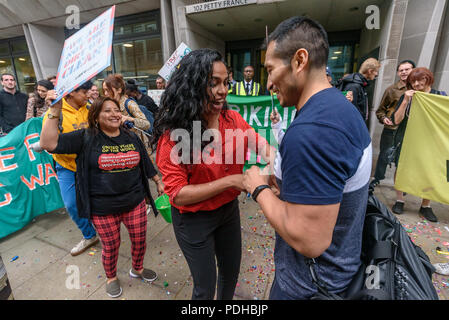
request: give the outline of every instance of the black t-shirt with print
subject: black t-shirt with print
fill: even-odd
[[[136,207],[145,198],[145,190],[142,184],[141,173],[139,165],[141,160],[139,147],[128,134],[121,129],[118,137],[109,137],[100,131],[93,139],[88,161],[89,189],[89,195],[92,214],[100,215],[104,215],[127,212]],[[71,153],[79,154],[83,151],[84,130],[78,130],[68,133],[59,135],[57,148],[51,153],[62,154]]]
[[[89,189],[92,213],[98,215],[102,215],[125,212],[129,211],[138,205],[144,198],[144,189],[142,184],[140,168],[139,169],[140,155],[137,144],[133,143],[127,135],[122,133],[116,137],[109,137],[100,131],[93,143],[89,159]]]

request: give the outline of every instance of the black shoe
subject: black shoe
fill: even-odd
[[[436,216],[434,214],[432,208],[428,207],[420,207],[419,212],[423,217],[429,221],[434,222],[438,222],[438,220]]]
[[[402,214],[403,212],[404,206],[404,202],[396,201],[396,202],[392,208],[392,211],[397,214]]]
[[[369,187],[369,189],[375,190],[373,189],[378,186],[380,182],[380,181],[375,178],[370,182]]]

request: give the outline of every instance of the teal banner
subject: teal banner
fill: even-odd
[[[228,95],[227,100],[229,109],[239,112],[247,123],[251,126],[272,145],[277,149],[278,146],[271,129],[270,115],[274,107],[280,115],[282,120],[282,127],[285,131],[293,120],[296,114],[296,108],[294,107],[283,108],[275,96],[274,96],[272,101],[271,96],[244,96]],[[258,165],[265,165],[265,162],[261,159],[257,159],[255,153],[251,153],[250,158],[245,165],[244,170],[255,164]]]
[[[55,170],[53,166],[53,158],[45,151],[38,153],[29,146],[39,140],[42,124],[42,118],[32,118],[15,128],[6,136],[0,138],[0,239],[21,229],[37,216],[64,207]]]

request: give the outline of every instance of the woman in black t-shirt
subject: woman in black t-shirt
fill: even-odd
[[[145,198],[148,199],[156,215],[157,214],[148,184],[148,178],[152,179],[157,185],[162,183],[150,160],[143,144],[135,134],[122,126],[123,119],[118,102],[111,98],[103,97],[96,100],[90,108],[88,118],[89,128],[75,131],[65,134],[58,134],[58,122],[61,112],[61,103],[57,103],[50,109],[48,120],[43,125],[40,143],[43,148],[52,153],[77,154],[76,165],[77,165],[76,178],[77,203],[79,215],[91,219],[100,237],[102,244],[102,261],[108,279],[106,289],[108,295],[115,298],[121,295],[122,289],[116,275],[118,255],[120,243],[120,223],[124,223],[128,230],[132,245],[132,267],[130,271],[130,276],[148,281],[153,281],[158,277],[154,271],[143,268],[143,260],[146,248],[146,239],[147,219]],[[46,99],[55,100],[55,92],[50,90]],[[159,192],[164,188],[158,187]]]

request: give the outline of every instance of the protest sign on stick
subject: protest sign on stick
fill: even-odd
[[[158,74],[168,82],[170,78],[178,66],[183,57],[185,56],[192,51],[187,45],[182,42],[180,45],[166,62],[164,66],[159,70]]]
[[[59,97],[52,103],[55,103],[84,83],[89,80],[108,67],[111,62],[112,44],[115,8],[115,6],[113,6],[77,32],[65,41],[58,69],[57,76],[56,92]]]

